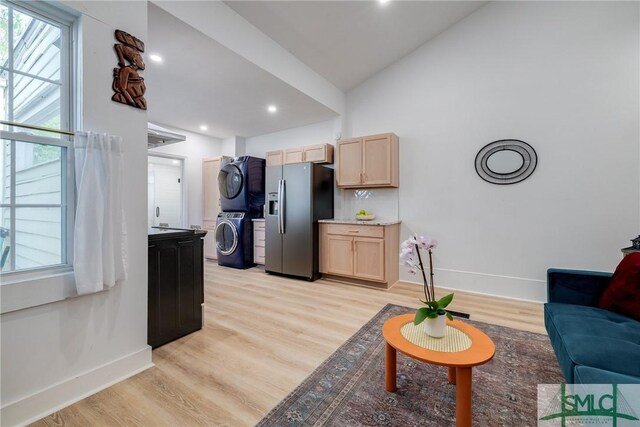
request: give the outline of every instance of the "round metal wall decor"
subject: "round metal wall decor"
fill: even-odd
[[[478,174],[482,179],[490,183],[501,185],[514,184],[522,181],[526,179],[534,172],[538,161],[536,152],[530,145],[523,141],[514,139],[504,139],[495,141],[488,144],[481,149],[476,156],[475,161],[475,167]]]

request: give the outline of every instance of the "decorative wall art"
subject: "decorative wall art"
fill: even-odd
[[[475,167],[478,174],[482,179],[490,183],[501,185],[514,184],[522,181],[526,179],[533,173],[536,168],[538,160],[536,152],[530,145],[523,141],[514,139],[504,139],[495,141],[488,144],[481,149],[476,156],[475,161]]]
[[[113,73],[113,82],[112,87],[115,92],[111,100],[145,110],[148,108],[144,96],[146,89],[144,82],[144,78],[140,76],[139,71],[144,70],[145,66],[141,53],[144,52],[144,43],[135,37],[121,30],[115,30],[115,38],[119,43],[113,44],[118,58],[118,64],[119,68],[114,68]]]

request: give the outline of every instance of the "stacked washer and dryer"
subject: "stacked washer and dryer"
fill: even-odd
[[[248,156],[223,159],[218,177],[218,185],[220,192],[220,204],[222,212],[218,215],[215,232],[218,264],[222,266],[244,269],[254,266],[253,259],[253,232],[252,219],[261,217],[265,200],[265,159]]]

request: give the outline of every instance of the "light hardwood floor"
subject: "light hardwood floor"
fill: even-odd
[[[33,425],[46,426],[250,426],[257,422],[387,303],[416,307],[422,288],[412,284],[398,284],[388,291],[359,287],[321,280],[312,283],[267,275],[259,267],[243,271],[220,267],[212,262],[205,262],[205,324],[202,330],[153,351],[154,367],[38,421]],[[457,292],[451,309],[470,313],[473,319],[536,332],[544,333],[542,305]]]

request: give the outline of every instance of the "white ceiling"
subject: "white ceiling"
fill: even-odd
[[[143,74],[147,88],[148,113],[149,121],[221,138],[236,136],[248,137],[323,121],[336,116],[334,112],[296,89],[234,53],[175,17],[149,2],[148,7],[148,35],[145,52],[146,69]],[[163,59],[163,63],[155,63],[149,59],[149,54],[159,54]],[[277,114],[267,113],[267,107],[270,103],[278,106]],[[208,126],[208,131],[201,131],[199,127],[204,124]]]
[[[487,3],[479,1],[392,1],[382,4],[377,1],[227,1],[226,4],[255,26],[343,91],[347,91],[415,49]]]

